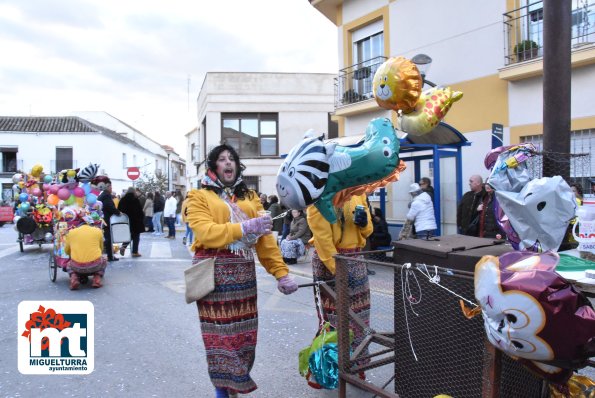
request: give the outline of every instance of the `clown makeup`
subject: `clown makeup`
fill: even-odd
[[[219,179],[225,186],[229,186],[233,185],[236,180],[237,174],[237,170],[235,160],[232,154],[228,150],[224,150],[224,151],[220,153],[218,158],[216,162],[216,174]]]

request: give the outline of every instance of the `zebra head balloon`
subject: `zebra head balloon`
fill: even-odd
[[[313,203],[319,198],[323,191],[327,181],[329,169],[329,164],[327,158],[327,152],[332,151],[333,145],[324,145],[323,140],[323,136],[316,137],[312,137],[307,133],[305,138],[291,150],[278,171],[276,187],[281,203],[289,209],[303,209]]]
[[[329,223],[334,224],[337,220],[334,208],[340,205],[333,202],[337,194],[351,188],[363,187],[384,179],[398,171],[400,144],[390,119],[378,118],[370,121],[363,140],[352,146],[344,146],[333,143],[324,144],[321,137],[315,138],[307,137],[291,150],[278,172],[277,181],[277,190],[282,204],[291,209],[302,209],[313,203]]]

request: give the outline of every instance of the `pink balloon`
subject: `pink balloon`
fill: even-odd
[[[41,189],[38,188],[34,188],[32,191],[32,195],[33,195],[38,197],[42,195],[42,193]]]
[[[57,196],[62,200],[66,200],[70,197],[71,193],[70,193],[69,189],[65,188],[60,188],[57,193]]]
[[[59,190],[60,189],[58,185],[50,185],[49,192],[51,194],[56,194],[56,196]]]
[[[46,192],[50,190],[51,185],[46,183],[44,183],[43,186],[43,190],[46,191]]]
[[[77,187],[73,189],[73,195],[76,197],[80,198],[85,196],[85,192],[83,188],[79,187]]]

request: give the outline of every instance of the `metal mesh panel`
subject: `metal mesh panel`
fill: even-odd
[[[456,397],[496,396],[493,392],[499,392],[499,397],[541,397],[542,381],[534,376],[518,363],[503,355],[499,374],[490,376],[493,372],[496,353],[487,342],[481,315],[469,320],[463,316],[459,302],[459,297],[429,281],[426,275],[433,276],[438,272],[441,285],[469,300],[474,302],[474,285],[471,273],[428,267],[428,272],[423,272],[415,266],[408,269],[390,262],[391,258],[384,253],[372,252],[357,256],[339,256],[337,263],[336,299],[340,325],[343,317],[341,300],[345,299],[351,310],[349,315],[350,327],[354,333],[356,344],[350,344],[345,334],[339,336],[339,347],[351,347],[350,361],[340,362],[341,375],[350,383],[376,393],[378,397],[425,397],[446,394]],[[354,322],[362,305],[361,295],[356,294],[367,281],[370,287],[369,316],[369,328],[361,327],[366,317]],[[362,266],[375,271],[374,275],[353,274]],[[345,278],[341,279],[339,267],[344,267]]]

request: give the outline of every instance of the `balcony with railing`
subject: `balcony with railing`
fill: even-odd
[[[338,76],[335,81],[335,107],[338,108],[362,102],[373,98],[373,78],[376,71],[388,58],[381,56],[344,68],[340,70]]]
[[[504,41],[505,46],[504,63],[507,66],[535,59],[543,56],[543,1],[536,1],[527,5],[503,14]],[[573,50],[595,45],[595,6],[588,0],[574,0],[571,21],[572,26],[571,37]]]

